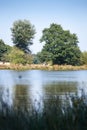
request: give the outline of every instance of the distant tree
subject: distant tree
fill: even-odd
[[[13,42],[15,45],[17,47],[23,51],[27,53],[31,52],[30,51],[29,46],[33,44],[33,41],[32,41],[34,37],[35,31],[35,29],[33,25],[27,20],[17,20],[19,21],[15,21],[13,24],[13,27],[11,28],[12,34],[12,38]]]
[[[40,60],[38,56],[39,55],[34,54],[32,55],[33,57],[33,64],[40,64]]]
[[[1,38],[0,41],[0,61],[6,61],[5,57],[4,59],[4,54],[8,53],[11,48],[8,44],[7,46]]]
[[[52,61],[54,65],[55,64],[65,64],[78,65],[80,64],[79,60],[80,61],[81,52],[79,48],[77,42],[78,44],[78,39],[76,35],[77,34],[71,34],[70,31],[66,30],[62,30],[64,29],[60,26],[62,25],[52,24],[51,24],[49,28],[45,28],[43,31],[43,34],[40,40],[40,42],[44,42],[46,44],[43,47],[42,51],[41,52],[41,56],[43,60],[44,62],[44,60],[47,61]]]

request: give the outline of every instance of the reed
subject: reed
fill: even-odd
[[[24,65],[20,64],[9,64],[11,65],[2,64],[1,66],[0,64],[0,69],[5,69],[18,70],[29,70],[33,69],[42,70],[55,70],[59,71],[57,70],[61,71],[60,70],[64,71],[69,70],[87,70],[87,65],[79,66],[65,65],[50,65],[36,64],[28,64]]]
[[[20,108],[20,109],[9,108],[8,106],[2,106],[3,102],[1,100],[0,105],[3,107],[0,107],[0,130],[87,130],[87,108],[86,95],[81,94],[83,95],[80,97],[78,97],[78,95],[71,96],[71,95],[66,96],[67,105],[66,103],[65,105],[65,101],[63,102],[62,103],[59,97],[59,96],[54,97],[53,95],[49,101],[49,102],[46,100],[44,100],[44,106],[42,111],[38,111],[41,109],[35,110],[32,106],[32,108],[29,112],[29,110],[25,108],[25,109]],[[71,104],[70,102],[71,100]]]

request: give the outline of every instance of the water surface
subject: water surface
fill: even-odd
[[[31,104],[36,106],[37,107],[39,106],[38,104],[40,103],[42,107],[43,105],[43,99],[45,100],[49,100],[52,96],[56,96],[58,95],[64,98],[64,95],[68,93],[69,93],[73,94],[77,92],[80,94],[80,90],[83,88],[85,91],[86,93],[87,89],[87,70],[75,71],[52,71],[34,70],[21,71],[7,70],[0,70],[0,100],[3,100],[3,102],[8,104],[9,106],[20,107],[24,107],[29,108]]]

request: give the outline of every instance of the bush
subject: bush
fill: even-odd
[[[10,54],[5,55],[5,59],[8,59],[9,62],[15,64],[31,64],[32,62],[32,56],[29,54],[25,53],[16,47],[13,47],[9,53]]]

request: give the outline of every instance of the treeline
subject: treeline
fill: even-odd
[[[35,64],[44,63],[49,64],[68,65],[80,65],[87,64],[87,52],[81,52],[80,47],[79,49],[78,43],[79,43],[77,35],[73,33],[73,34],[68,30],[64,30],[61,25],[56,24],[52,23],[49,28],[45,28],[42,33],[42,36],[39,41],[44,43],[44,45],[41,51],[41,52],[38,53],[34,55],[33,53],[32,55],[30,48],[29,48],[33,43],[34,36],[36,32],[34,25],[33,25],[27,20],[19,20],[14,22],[12,28],[11,27],[13,45],[12,47],[8,45],[1,39],[0,40],[0,61],[4,62],[8,62],[18,64],[29,64],[33,63]]]

